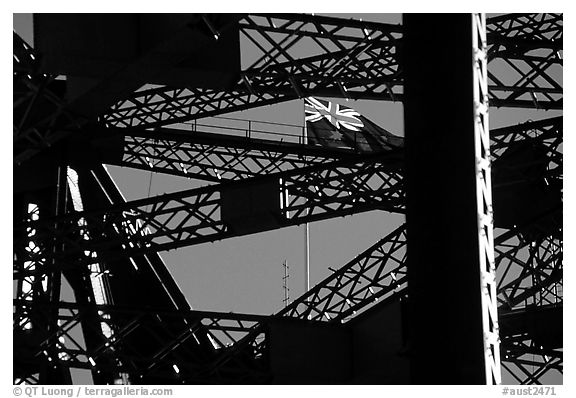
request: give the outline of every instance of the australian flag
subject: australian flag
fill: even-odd
[[[305,101],[305,116],[308,144],[313,145],[321,145],[326,147],[351,149],[362,153],[377,152],[389,150],[403,146],[403,139],[378,126],[351,108],[332,102],[318,99],[313,97],[307,97]]]

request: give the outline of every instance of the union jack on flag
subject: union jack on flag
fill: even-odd
[[[334,126],[338,129],[343,128],[354,131],[359,131],[365,126],[359,118],[361,116],[357,111],[339,104],[328,101],[322,101],[312,97],[305,98],[305,121],[308,122],[313,123],[325,118]]]
[[[355,151],[364,153],[388,150],[403,146],[403,138],[399,137],[380,127],[353,109],[333,102],[319,99],[309,96],[305,101],[305,122],[307,130],[306,136],[308,145],[319,145],[327,147],[343,149],[351,149]]]

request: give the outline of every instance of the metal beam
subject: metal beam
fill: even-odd
[[[258,16],[249,15],[240,21],[240,30],[260,52],[260,58],[241,72],[241,78],[235,86],[226,92],[208,89],[164,87],[142,90],[115,105],[101,120],[105,123],[121,127],[143,126],[148,127],[159,126],[281,102],[310,95],[359,99],[402,100],[404,75],[398,59],[403,40],[402,36],[404,28],[400,26],[306,15]],[[562,29],[562,14],[512,14],[504,17],[496,17],[487,21],[489,70],[488,79],[491,106],[548,109],[562,109],[561,58]],[[312,54],[298,51],[302,44],[309,42],[316,51]],[[341,85],[345,85],[346,89],[344,94]]]
[[[379,208],[401,211],[402,186],[401,160],[398,156],[396,163],[379,164],[378,154],[364,161],[342,160],[336,163],[317,165],[310,169],[299,169],[249,180],[255,182],[278,181],[283,178],[282,192],[289,194],[283,206],[282,226],[294,225],[301,222],[348,214],[352,211],[361,211]],[[123,255],[127,255],[171,248],[238,235],[225,229],[219,211],[222,191],[227,189],[229,183],[224,183],[219,186],[181,192],[114,206],[97,214],[88,213],[87,217],[96,217],[93,226],[101,231],[104,226],[100,220],[106,215],[107,220],[118,216],[112,224],[124,224],[126,229],[128,224],[138,232],[127,235],[123,243],[126,247]],[[562,154],[559,149],[562,138],[561,118],[553,118],[496,130],[491,140],[495,149],[491,154],[492,160],[500,158],[513,144],[536,139],[548,148],[547,158],[549,174],[561,178]],[[260,146],[250,141],[246,146],[262,149],[272,148],[281,153],[293,153],[291,160],[301,155],[321,155],[322,149],[306,151],[282,145]],[[192,155],[201,156],[200,152],[186,156],[187,150],[165,157],[167,169],[173,170],[181,166],[176,161]],[[187,147],[189,140],[182,140],[170,135],[171,144],[180,149]],[[84,241],[77,251],[87,249],[94,250],[106,244],[102,242],[89,248]],[[227,173],[226,167],[221,167],[223,177],[235,176],[234,172]],[[197,142],[214,142],[208,134]],[[183,219],[182,227],[191,228],[178,231],[177,227]],[[144,154],[139,154],[139,162],[146,161]],[[155,131],[141,135],[154,137]],[[214,151],[225,150],[215,144]],[[359,199],[371,195],[375,200]],[[237,148],[245,148],[238,139]],[[74,229],[73,221],[69,221],[67,225]],[[383,156],[391,158],[398,155],[389,154]],[[74,214],[69,220],[82,216]],[[242,187],[241,183],[229,187]],[[180,136],[192,137],[183,132]],[[228,140],[226,144],[233,145],[232,140]],[[292,161],[282,166],[294,165]],[[215,161],[211,159],[205,162],[209,164]],[[379,193],[378,187],[386,188]],[[147,236],[148,231],[153,232],[152,236]],[[240,152],[250,155],[255,152]],[[148,145],[151,139],[145,138]],[[308,207],[312,212],[306,214]],[[154,243],[162,240],[160,245]],[[206,174],[211,170],[206,168]],[[157,169],[161,169],[157,162]]]
[[[276,315],[302,319],[344,323],[349,318],[355,316],[374,305],[397,297],[398,292],[404,289],[407,281],[405,264],[406,256],[406,231],[405,224],[401,226],[346,264],[337,270],[333,270],[332,274],[278,313]]]
[[[562,330],[563,320],[563,304],[560,302],[555,304],[540,304],[513,310],[505,310],[500,314],[502,349],[502,365],[519,384],[550,384],[545,376],[563,374],[563,334]]]
[[[124,150],[122,158],[109,159],[107,163],[167,174],[216,182],[241,179],[318,164],[356,156],[352,151],[329,149],[318,146],[309,146],[299,143],[282,141],[282,137],[297,141],[295,136],[284,137],[280,135],[277,141],[235,136],[210,132],[202,134],[200,125],[194,132],[163,128],[152,131],[140,129],[105,128],[103,132],[125,136],[124,143]],[[493,161],[516,143],[528,141],[541,144],[547,148],[549,178],[562,178],[562,153],[559,149],[562,142],[562,117],[556,117],[491,130],[491,156]],[[250,137],[250,129],[245,133]],[[268,133],[267,138],[273,136]]]
[[[132,384],[178,384],[191,374],[197,374],[230,346],[254,330],[255,325],[265,322],[266,316],[184,310],[169,310],[165,308],[141,307],[114,305],[83,305],[79,303],[63,302],[32,306],[29,302],[15,300],[14,304],[23,307],[40,319],[47,316],[48,311],[56,310],[58,314],[59,330],[54,333],[48,333],[38,336],[39,343],[31,354],[39,363],[56,364],[68,369],[106,370],[118,374],[124,374]],[[90,318],[93,310],[98,311],[114,331],[113,337],[104,341],[98,346],[90,347],[78,341],[72,332],[79,324],[100,328]],[[207,333],[211,342],[210,350],[190,350],[191,342],[198,342]],[[101,362],[110,354],[115,358],[115,363],[105,365]],[[148,345],[146,350],[133,342],[146,338]],[[53,347],[58,347],[58,355],[52,356],[47,353]]]
[[[118,331],[115,355],[124,359],[117,372],[126,371],[138,383],[140,372],[128,367],[135,363],[126,361],[128,357],[150,368],[150,372],[143,375],[142,382],[150,381],[155,377],[165,377],[169,380],[184,380],[187,373],[187,382],[215,380],[222,382],[266,380],[266,367],[264,363],[258,364],[258,358],[266,357],[267,343],[266,325],[268,317],[239,314],[212,313],[199,311],[179,311],[156,308],[147,309],[114,305],[97,307],[106,314],[122,314],[112,317],[111,327]],[[398,300],[406,296],[406,225],[401,226],[339,269],[275,316],[284,316],[313,321],[344,323],[369,308]],[[219,347],[214,356],[201,357],[185,353],[178,345],[190,335],[177,333],[162,337],[158,344],[158,352],[169,352],[182,373],[179,375],[169,368],[160,372],[157,361],[160,356],[144,356],[121,343],[130,341],[131,328],[125,333],[119,332],[129,325],[135,330],[143,328],[149,332],[162,320],[162,329],[166,329],[167,319],[177,319],[200,321]],[[562,359],[561,353],[544,351],[530,342],[531,335],[508,328],[511,311],[505,302],[500,301],[500,307],[504,312],[502,358],[505,368],[514,369],[516,375],[524,373],[519,369],[520,365],[530,376],[525,375],[521,381],[534,383],[547,371],[561,370]],[[506,231],[495,239],[499,297],[507,292],[501,281],[511,279],[505,265],[506,261],[523,262],[522,256],[516,251],[510,253],[506,251],[513,235],[519,238],[519,231]],[[100,350],[74,347],[72,341],[68,342],[65,351],[71,357],[64,364],[73,368],[92,368],[88,358],[98,358]],[[71,316],[80,312],[81,304],[60,303],[62,336],[69,335],[73,322],[81,322],[88,315],[83,312],[76,319]],[[538,372],[531,372],[524,361],[536,351],[541,359]],[[534,297],[545,294],[549,283],[539,278],[532,287]],[[540,268],[546,259],[535,259],[534,268]],[[545,362],[543,352],[548,358],[552,355],[556,360]],[[561,290],[556,305],[562,305]],[[514,312],[527,310],[521,304]],[[522,320],[521,314],[517,314],[514,319]],[[198,330],[196,337],[207,332]],[[162,360],[171,364],[165,355]],[[40,348],[36,354],[42,357]],[[532,306],[529,311],[539,308]],[[24,302],[20,307],[27,308]],[[542,303],[534,301],[535,306]],[[71,361],[72,356],[79,359]],[[518,281],[527,281],[521,277]],[[189,364],[183,367],[180,363]]]
[[[298,319],[333,323],[345,323],[372,307],[406,299],[408,292],[407,286],[406,247],[406,226],[402,225],[362,253],[319,283],[315,287],[298,298],[289,306],[279,311],[275,316],[293,317]],[[505,263],[509,261],[524,265],[528,269],[546,267],[547,259],[535,258],[533,264],[526,264],[524,258],[518,251],[508,252],[510,242],[512,238],[521,239],[520,231],[503,231],[495,239],[495,262],[497,270],[500,317],[504,323],[500,336],[504,342],[501,348],[502,366],[507,369],[516,368],[515,374],[526,373],[524,381],[530,384],[538,382],[539,378],[549,370],[562,370],[562,353],[557,349],[545,351],[546,357],[553,357],[553,361],[544,357],[542,347],[535,347],[531,340],[535,335],[529,330],[523,329],[519,331],[511,325],[512,315],[515,322],[524,326],[533,324],[527,317],[552,303],[557,307],[562,305],[561,280],[541,278],[530,281],[517,272],[510,273]],[[223,367],[235,367],[238,363],[231,362],[247,354],[247,349],[265,353],[267,347],[266,322],[254,327],[253,331],[240,340],[202,373],[204,380],[211,377],[218,379],[219,370]],[[515,284],[531,285],[524,290],[526,301],[511,310],[509,302],[499,299],[507,296],[508,289],[502,282],[512,279]],[[541,357],[537,371],[531,372],[522,365],[522,361],[535,352]],[[251,370],[239,367],[235,375],[238,379],[222,377],[222,381],[232,382],[255,376]],[[550,299],[550,284],[560,283],[554,300]],[[557,330],[557,319],[551,319],[546,322],[552,322]],[[550,300],[539,300],[544,294]],[[260,371],[256,377],[263,377]],[[452,300],[460,300],[457,296]],[[511,274],[516,275],[515,281]],[[530,303],[529,308],[524,303]]]
[[[72,128],[76,128],[85,121],[77,115],[67,110],[64,99],[65,81],[56,79],[55,75],[40,73],[39,68],[39,57],[27,43],[14,32],[13,37],[13,82],[14,86],[13,101],[13,135],[14,163],[20,163],[28,159],[37,153],[50,147],[55,143],[69,134]]]
[[[408,336],[410,348],[411,379],[414,384],[498,384],[500,380],[495,275],[493,247],[487,90],[486,23],[483,14],[404,14],[404,50],[405,102],[406,201],[408,244]],[[430,103],[429,92],[442,93],[446,100],[441,111]]]
[[[490,91],[490,106],[499,107],[517,107],[543,109],[562,109],[562,67],[563,23],[562,14],[509,14],[487,19],[489,69],[488,80]]]
[[[94,261],[85,252],[98,252],[98,257],[104,262],[107,257],[128,256],[170,249],[252,233],[376,209],[398,212],[403,212],[403,194],[401,170],[401,153],[391,152],[383,156],[368,157],[361,161],[343,161],[280,173],[250,180],[248,184],[243,181],[226,183],[115,205],[99,211],[87,211],[70,214],[58,220],[60,227],[57,231],[52,226],[52,220],[24,222],[17,230],[33,227],[39,236],[47,236],[58,241],[66,241],[69,260],[82,263]],[[253,196],[252,192],[264,193],[269,200],[259,204],[267,207],[257,207],[254,214],[249,208],[237,209],[238,197],[243,206],[259,200],[259,196]],[[77,236],[88,230],[91,237],[89,241]],[[246,227],[245,222],[252,222],[262,218],[266,220]],[[25,242],[14,240],[15,248]],[[37,256],[50,255],[40,252]]]
[[[240,73],[240,78],[235,86],[226,91],[209,89],[162,87],[142,90],[115,105],[101,120],[105,123],[121,127],[143,126],[147,127],[165,125],[188,120],[276,103],[311,95],[340,96],[343,84],[351,98],[380,98],[384,96],[392,100],[400,98],[398,64],[396,57],[396,41],[401,35],[399,26],[308,15],[288,14],[284,15],[249,15],[240,20],[240,33],[257,52],[256,60]]]
[[[327,163],[342,159],[353,159],[356,155],[350,151],[329,149],[318,146],[309,146],[297,141],[302,137],[286,136],[279,136],[278,141],[204,132],[200,128],[193,132],[164,128],[151,131],[140,129],[107,128],[102,131],[108,134],[124,136],[124,145],[122,157],[103,159],[106,163],[188,178],[192,178],[215,182],[244,179]],[[282,138],[290,139],[297,142],[284,142]],[[245,135],[256,134],[252,131],[247,131]]]

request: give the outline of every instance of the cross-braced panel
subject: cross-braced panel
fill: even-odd
[[[267,317],[254,315],[192,311],[171,311],[163,309],[125,307],[114,305],[86,305],[62,302],[47,306],[38,305],[32,306],[27,302],[14,303],[23,306],[29,311],[33,311],[40,319],[50,317],[48,309],[57,307],[59,329],[55,332],[38,336],[38,344],[28,356],[39,363],[45,362],[73,369],[88,369],[97,373],[101,371],[113,372],[117,380],[125,379],[134,384],[138,384],[160,380],[169,381],[175,384],[192,375],[197,375],[205,370],[207,366],[231,346],[252,332],[256,326],[264,322]],[[80,327],[100,327],[88,320],[96,310],[108,322],[108,326],[114,333],[95,347],[88,347],[82,340]],[[253,352],[256,361],[262,357],[264,353]],[[209,348],[199,342],[207,339],[210,344]],[[25,376],[19,372],[20,380],[24,380]],[[146,341],[145,348],[140,342]]]
[[[402,74],[398,60],[402,36],[402,26],[306,15],[259,16],[249,15],[240,20],[240,31],[256,49],[259,55],[254,63],[242,71],[241,78],[235,87],[227,92],[209,89],[160,87],[144,89],[115,105],[101,120],[107,124],[122,127],[138,126],[149,127],[169,124],[271,104],[311,95],[359,99],[402,100]],[[562,14],[511,14],[487,19],[490,106],[553,109],[562,109]]]
[[[14,118],[13,125],[14,153],[13,162],[19,163],[29,158],[38,152],[47,148],[68,134],[60,129],[64,125],[76,125],[81,122],[77,117],[65,110],[65,102],[63,98],[65,81],[61,80],[56,80],[56,76],[40,73],[38,56],[30,46],[19,36],[14,31],[13,36],[13,112]]]
[[[347,318],[355,315],[365,310],[375,303],[387,301],[406,286],[406,270],[404,265],[406,256],[406,228],[404,224],[338,270],[279,312],[278,315],[302,319],[344,322]]]
[[[177,131],[162,130],[149,133],[132,131],[125,136],[124,149],[122,160],[114,163],[124,166],[185,177],[217,182],[221,181],[242,179],[297,169],[317,164],[325,164],[339,159],[353,156],[353,154],[342,151],[327,150],[320,147],[315,148],[294,143],[287,143],[249,138],[238,139],[238,137],[209,133],[204,134],[197,131],[184,135]]]
[[[123,127],[166,125],[202,117],[236,111],[313,95],[380,99],[384,97],[390,100],[401,99],[401,92],[396,43],[401,35],[399,26],[326,17],[291,14],[287,15],[248,15],[240,20],[240,32],[248,47],[252,47],[257,55],[251,65],[242,71],[240,79],[235,86],[226,92],[210,89],[161,87],[141,90],[128,99],[118,103],[101,119],[106,124]]]
[[[563,155],[562,146],[563,142],[562,123],[562,117],[555,117],[536,121],[532,121],[513,126],[496,129],[491,131],[491,152],[495,158],[502,156],[508,149],[519,143],[525,142],[529,142],[533,145],[538,145],[544,150],[541,152],[542,160],[546,162],[546,178],[548,182],[555,180],[561,180],[563,177]]]
[[[99,258],[105,261],[107,256],[129,256],[222,239],[238,235],[223,218],[222,194],[243,186],[241,182],[200,188],[112,206],[104,210],[78,212],[58,218],[59,228],[54,230],[54,220],[25,221],[18,229],[36,228],[38,236],[49,236],[57,242],[65,242],[68,261],[84,263],[92,258],[83,256],[85,252],[98,252]],[[403,195],[400,160],[395,152],[386,156],[380,155],[357,163],[340,162],[272,175],[261,180],[265,183],[278,184],[277,197],[281,198],[279,207],[271,210],[276,216],[275,224],[259,227],[251,232],[263,231],[272,227],[277,228],[323,219],[377,209],[398,212],[403,212]],[[78,234],[83,236],[85,231],[92,238],[88,241],[78,238]],[[25,243],[15,239],[15,248]],[[35,257],[46,256],[51,254],[42,252]]]
[[[550,235],[536,241],[532,241],[523,237],[521,233],[503,233],[498,240],[499,245],[495,246],[497,267],[500,277],[498,283],[498,301],[500,306],[510,309],[561,303],[563,295],[563,241],[556,236]]]
[[[401,73],[396,60],[401,39],[401,27],[314,16],[249,16],[239,23],[246,42],[257,48],[259,54],[231,91],[161,87],[141,90],[102,119],[116,126],[158,126],[292,99],[312,94],[348,98],[401,99]],[[46,336],[34,357],[68,367],[93,369],[115,360],[118,376],[157,377],[187,382],[209,371],[227,378],[241,367],[248,369],[266,353],[265,320],[256,317],[201,313],[166,313],[99,306],[85,312],[81,306],[59,303],[57,315],[58,332]],[[40,271],[46,261],[60,258],[74,267],[97,256],[101,260],[120,254],[127,256],[183,246],[237,235],[222,216],[222,192],[234,186],[224,184],[219,187],[189,191],[51,219],[37,218],[37,208],[30,207],[28,219],[16,229],[14,276],[18,283],[14,321],[24,331],[33,319],[55,323],[32,298],[43,291]],[[251,152],[239,148],[184,144],[178,140],[132,137],[125,160],[140,168],[150,168],[178,175],[191,174],[214,180],[244,178],[274,172],[279,188],[281,222],[273,228],[374,209],[402,211],[403,195],[400,162],[369,158],[364,162],[338,162],[326,168],[323,157],[302,160],[295,152],[270,149]],[[497,16],[489,21],[491,65],[502,67],[505,73],[489,73],[490,94],[492,105],[559,109],[562,105],[562,16],[555,14]],[[376,302],[400,298],[404,284],[405,237],[402,227],[335,273],[291,306],[286,315],[331,322],[344,321]],[[498,300],[500,308],[522,309],[562,302],[562,233],[530,235],[519,229],[505,232],[496,239],[496,263],[498,267]],[[58,97],[45,88],[55,82],[48,76],[35,75],[33,51],[15,38],[14,63],[15,97],[15,142],[21,144],[14,157],[19,160],[58,140],[54,126],[64,108]],[[546,147],[546,181],[562,180],[561,121],[542,121],[500,131],[492,136],[492,157],[499,158],[514,142],[537,141]],[[526,375],[520,382],[536,382],[551,369],[562,371],[562,350],[544,348],[524,334],[504,337],[505,362]],[[102,335],[102,322],[117,331],[99,348],[87,347],[70,330],[91,325]],[[181,343],[197,337],[191,330],[209,330],[208,337],[217,355],[188,352]],[[144,356],[123,337],[139,333],[150,337],[161,349]],[[37,101],[46,101],[47,117],[34,116]],[[231,365],[229,352],[248,353],[248,358]],[[55,254],[42,247],[44,241],[65,249],[65,254]],[[37,381],[37,373],[24,374],[20,381]],[[289,168],[299,168],[310,163],[319,163],[310,169],[285,172]],[[77,120],[65,114],[63,123]],[[173,320],[177,328],[166,328]]]
[[[502,322],[503,333],[501,334],[502,344],[502,366],[509,374],[511,378],[520,384],[556,384],[558,375],[563,373],[562,315],[563,309],[561,302],[560,304],[545,304],[536,306],[520,308],[509,311],[503,311]]]
[[[344,323],[372,306],[398,300],[406,295],[406,235],[405,224],[400,227],[345,265],[297,299],[288,307],[278,312],[277,315],[315,321]],[[521,335],[501,335],[502,343],[500,350],[504,368],[508,370],[527,364],[527,357],[537,353],[543,361],[539,362],[538,368],[523,381],[531,383],[537,382],[546,369],[562,371],[562,352],[556,349],[547,354],[548,358],[543,357],[543,347],[536,348],[528,341],[530,336],[524,331]],[[509,289],[503,282],[510,279],[507,270],[501,265],[507,262],[523,262],[519,251],[508,252],[507,240],[497,239],[495,241],[495,261],[497,265],[498,297],[504,297]],[[220,365],[234,366],[227,362],[245,351],[245,347],[260,347],[260,351],[266,350],[265,324],[261,324],[252,334],[239,341],[236,346],[217,361],[210,372],[204,375],[215,375]],[[531,284],[531,298],[547,294],[549,283],[540,279]],[[507,302],[499,301],[500,311],[508,312],[510,307]],[[238,368],[236,376],[246,378],[250,372],[243,372]],[[512,283],[520,284],[525,277],[519,275],[516,279],[512,278]],[[545,300],[538,303],[543,305],[552,301]],[[528,372],[525,367],[520,373]],[[259,336],[260,340],[256,341],[255,336]]]
[[[563,374],[563,349],[546,349],[533,341],[529,336],[524,335],[504,337],[502,344],[503,358],[502,367],[507,370],[512,377],[520,384],[548,384],[541,381],[547,374],[558,373]]]
[[[379,303],[392,302],[404,295],[407,280],[405,263],[406,255],[406,229],[404,224],[337,270],[333,270],[332,274],[272,317],[289,317],[304,320],[343,323]],[[257,327],[211,365],[200,377],[221,379],[225,376],[231,377],[227,382],[237,382],[241,380],[254,380],[254,373],[249,369],[237,368],[236,365],[239,358],[252,352],[263,353],[268,349],[266,331],[267,323],[261,323]],[[256,377],[266,377],[266,372],[256,373]],[[228,369],[228,373],[223,373],[223,369]],[[236,366],[236,372],[231,372]]]
[[[491,94],[490,102],[492,106],[531,107],[545,109],[562,109],[562,65],[563,23],[562,14],[510,14],[497,17],[490,18],[487,27],[490,47],[488,53],[490,61],[489,76],[489,82]]]
[[[492,195],[490,138],[488,108],[488,69],[486,19],[485,14],[472,14],[472,41],[474,58],[473,65],[474,130],[474,138],[477,214],[477,235],[479,251],[479,272],[481,283],[481,293],[485,375],[486,385],[499,384],[501,380],[500,359],[498,331],[498,310],[496,296],[496,271],[494,260],[493,216]]]

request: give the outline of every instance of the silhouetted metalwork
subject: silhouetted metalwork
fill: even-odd
[[[48,148],[54,143],[69,134],[64,128],[78,127],[82,120],[76,115],[71,114],[65,108],[64,92],[65,88],[65,81],[57,80],[55,76],[38,72],[38,55],[14,31],[13,36],[13,57],[14,105],[13,109],[14,121],[14,154],[13,161],[18,164],[38,152]]]
[[[38,365],[42,363],[56,364],[75,369],[88,369],[98,372],[108,371],[112,369],[117,381],[124,377],[132,383],[145,384],[163,382],[167,384],[179,384],[181,379],[198,374],[232,345],[252,331],[255,326],[265,322],[266,317],[253,315],[195,311],[170,311],[165,308],[141,307],[125,307],[118,305],[84,305],[77,303],[58,302],[51,306],[31,304],[27,302],[18,302],[14,305],[20,305],[37,319],[49,320],[51,316],[49,310],[57,308],[59,329],[54,333],[37,336],[38,342],[21,362],[15,372],[22,382],[30,382],[20,374],[25,371],[27,364],[24,360],[28,359]],[[105,319],[113,334],[94,347],[87,347],[83,341],[80,326],[96,328],[93,332],[99,333],[100,325],[90,322],[93,311],[97,311]],[[192,341],[199,345],[206,334],[211,345],[202,351],[191,349],[187,342]],[[130,339],[134,336],[147,339],[149,350],[144,348]],[[256,360],[263,354],[255,352],[252,360]],[[56,355],[52,355],[47,352],[57,347]],[[113,358],[111,362],[106,358]]]
[[[58,229],[54,229],[53,221],[31,221],[21,224],[20,229],[34,228],[38,237],[48,237],[67,243],[66,262],[85,263],[91,259],[82,255],[86,251],[98,251],[98,257],[104,261],[111,256],[128,256],[223,239],[234,236],[377,209],[401,212],[403,207],[399,154],[390,154],[387,160],[380,155],[364,161],[332,163],[299,170],[293,170],[250,182],[264,187],[264,191],[278,199],[279,206],[262,210],[262,216],[272,217],[268,224],[259,224],[248,230],[244,230],[235,222],[234,215],[228,216],[226,212],[229,205],[222,197],[228,194],[242,195],[243,182],[204,187],[113,206],[101,211],[74,212],[58,220]],[[35,253],[35,257],[51,257],[49,253]],[[81,236],[85,230],[92,237],[87,241]],[[25,239],[14,242],[16,248],[25,244]],[[74,237],[74,232],[80,232],[80,236]]]
[[[178,130],[135,131],[132,129],[125,137],[123,159],[113,163],[123,166],[137,168],[162,173],[217,182],[247,178],[301,168],[317,164],[325,164],[343,158],[351,158],[353,154],[304,145],[300,143],[273,141],[211,133],[203,133],[196,131],[192,134]],[[120,128],[119,134],[125,134]]]
[[[258,60],[242,71],[241,78],[232,90],[224,91],[210,89],[165,87],[144,89],[115,105],[112,112],[103,117],[103,122],[120,127],[139,126],[143,127],[164,126],[174,123],[266,105],[308,96],[326,96],[359,99],[402,100],[402,74],[398,60],[398,48],[401,44],[402,26],[316,16],[288,15],[279,17],[249,15],[240,20],[240,29],[260,52]],[[548,72],[562,66],[562,17],[558,14],[520,14],[487,19],[488,40],[490,106],[554,109],[562,109],[562,85]],[[310,42],[315,52],[304,54],[297,52],[303,42]],[[282,39],[272,38],[271,34],[280,35]],[[501,64],[506,68],[498,69]]]
[[[333,270],[333,274],[294,301],[286,308],[280,311],[277,315],[312,320],[339,321],[343,323],[347,317],[353,317],[358,311],[365,310],[375,303],[385,301],[404,288],[406,284],[406,271],[404,262],[406,254],[406,230],[404,224],[338,270]]]
[[[236,86],[227,91],[193,88],[155,88],[145,89],[115,106],[111,112],[103,117],[104,122],[121,127],[136,126],[158,126],[280,102],[311,95],[338,96],[346,95],[355,98],[383,98],[394,99],[399,96],[398,87],[399,79],[396,43],[401,34],[398,26],[325,17],[292,14],[288,15],[248,15],[240,19],[240,32],[257,52],[256,60],[247,68],[242,71]],[[307,44],[310,48],[304,56],[300,49]]]
[[[547,351],[529,341],[533,336],[533,331],[525,329],[520,330],[509,327],[509,319],[517,313],[530,313],[551,305],[562,306],[562,289],[561,258],[557,257],[561,248],[557,247],[553,257],[533,257],[526,261],[523,254],[510,242],[513,238],[520,239],[517,231],[507,231],[495,238],[499,307],[504,318],[501,352],[501,359],[507,370],[518,366],[528,376],[519,381],[531,383],[550,370],[562,373],[562,353],[557,346]],[[331,275],[277,313],[278,316],[291,317],[299,319],[336,323],[344,323],[378,303],[383,304],[401,300],[406,294],[406,225],[402,225],[342,267],[334,270]],[[244,352],[245,347],[259,347],[258,353],[264,351],[266,346],[266,326],[264,322],[236,344],[235,349],[226,352],[218,362],[221,366]],[[520,288],[524,295],[524,300],[511,311],[510,293],[511,287],[504,283],[510,278],[518,285],[522,284],[529,286]],[[530,280],[526,275],[534,276],[538,271],[554,268],[556,272],[555,277],[548,277],[543,271],[541,276]],[[508,277],[511,262],[520,269],[513,274],[521,275],[516,279]],[[530,374],[523,365],[538,364],[538,368]],[[547,243],[538,248],[532,243],[533,251],[549,251]],[[240,375],[244,378],[249,377],[239,369]],[[532,354],[531,360],[536,362],[531,362],[526,358]],[[534,354],[541,356],[535,360]],[[526,319],[520,316],[519,321]]]
[[[489,46],[488,55],[491,66],[489,69],[490,105],[495,106],[531,107],[539,109],[562,109],[562,83],[555,76],[561,76],[562,60],[563,33],[562,14],[509,14],[488,19],[488,40]]]
[[[561,301],[554,304],[535,305],[510,311],[502,311],[500,316],[502,348],[502,365],[519,384],[548,384],[546,377],[550,374],[563,373],[562,314],[563,305]]]
[[[402,225],[273,316],[192,311],[159,256],[159,251],[372,210],[404,213],[404,163],[402,150],[370,155],[306,145],[302,135],[257,138],[249,124],[243,136],[232,136],[229,131],[181,124],[185,121],[312,96],[403,101],[403,74],[399,60],[403,44],[403,26],[329,17],[291,14],[237,16],[242,45],[253,50],[253,57],[245,60],[235,82],[229,88],[145,85],[129,96],[115,99],[116,104],[94,121],[69,110],[66,81],[40,71],[38,54],[14,32],[14,163],[39,173],[38,181],[18,181],[14,203],[14,383],[71,384],[71,369],[90,370],[95,383],[150,384],[270,382],[269,324],[280,318],[292,318],[313,324],[346,324],[372,307],[395,304],[406,295],[406,228]],[[563,294],[562,185],[563,181],[562,118],[557,117],[489,131],[495,216],[494,258],[501,344],[501,364],[520,384],[540,383],[549,373],[562,372],[563,360],[561,327]],[[489,106],[562,110],[562,14],[510,14],[487,19]],[[126,202],[101,164],[106,163],[212,182],[211,186]],[[196,17],[195,21],[218,40],[219,32],[211,17]],[[70,286],[77,302],[58,300],[65,280]],[[132,299],[115,280],[138,284]],[[73,190],[82,191],[83,209],[76,205]],[[42,162],[46,162],[50,183],[42,181]],[[81,148],[77,157],[62,149]],[[443,93],[434,93],[441,104]],[[517,204],[519,195],[529,199]],[[76,172],[80,182],[70,179]],[[551,325],[545,331],[538,324]]]

